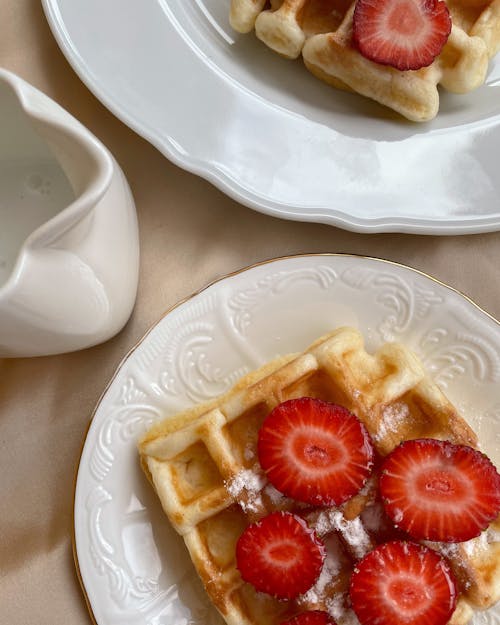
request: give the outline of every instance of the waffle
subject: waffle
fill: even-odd
[[[401,71],[374,62],[362,56],[352,43],[352,31],[355,0],[272,0],[268,2],[261,0],[231,0],[230,21],[235,30],[245,33],[255,29],[256,36],[280,55],[292,59],[302,56],[306,66],[315,76],[335,87],[356,92],[391,108],[412,121],[426,121],[436,117],[439,107],[438,85],[453,93],[466,93],[480,86],[485,80],[489,61],[500,48],[500,0],[446,0],[452,19],[451,33],[441,53],[430,66],[412,71]]]
[[[362,335],[353,328],[341,328],[317,340],[303,353],[277,359],[245,377],[226,395],[155,424],[139,443],[141,464],[158,495],[164,510],[173,526],[184,539],[195,567],[212,601],[229,625],[277,625],[300,608],[327,610],[340,625],[357,622],[346,598],[349,579],[355,563],[376,545],[397,536],[385,516],[377,494],[377,474],[373,474],[361,492],[340,507],[309,508],[287,499],[269,484],[259,465],[256,453],[258,430],[265,416],[281,401],[304,396],[315,397],[343,405],[359,416],[370,433],[378,454],[383,457],[404,440],[423,437],[447,439],[456,444],[478,445],[475,434],[439,389],[426,375],[420,362],[414,354],[398,344],[385,344],[373,355],[364,350]],[[307,593],[292,601],[279,601],[256,591],[241,579],[235,563],[235,543],[247,525],[272,511],[293,509],[301,514],[325,541],[327,555],[320,578]],[[485,609],[500,599],[500,518],[479,537],[461,544],[431,544],[447,557],[457,577],[460,593],[458,605],[450,623],[460,625],[467,623],[475,609]]]

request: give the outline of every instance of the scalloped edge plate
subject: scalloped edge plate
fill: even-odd
[[[131,0],[89,0],[84,4],[66,0],[42,0],[47,19],[59,46],[83,82],[120,119],[179,166],[206,179],[235,200],[265,214],[292,220],[320,222],[359,232],[410,232],[439,235],[494,231],[500,229],[499,180],[495,165],[500,136],[500,112],[497,105],[500,86],[500,58],[492,63],[486,85],[466,96],[443,95],[440,115],[429,124],[408,124],[369,100],[327,87],[299,65],[279,58],[251,35],[239,36],[230,30],[227,18],[229,3],[212,0],[135,2]]]
[[[97,405],[82,451],[76,482],[74,509],[74,551],[76,565],[91,614],[98,625],[120,622],[129,625],[219,625],[223,622],[210,604],[191,563],[183,542],[170,526],[153,491],[140,470],[135,441],[157,419],[228,390],[240,376],[279,354],[301,351],[317,337],[337,326],[350,324],[361,328],[369,350],[385,341],[400,340],[416,351],[435,379],[477,431],[486,453],[500,465],[500,324],[461,293],[416,270],[387,261],[347,255],[323,254],[287,257],[264,262],[218,280],[169,310],[122,362]],[[475,618],[474,625],[494,625],[500,616],[500,606]]]

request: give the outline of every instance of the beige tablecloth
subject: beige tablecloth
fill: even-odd
[[[0,488],[1,496],[0,531],[0,621],[12,625],[89,625],[90,620],[73,566],[71,543],[74,470],[93,407],[122,357],[167,308],[215,278],[260,260],[303,252],[347,252],[384,258],[407,264],[432,275],[462,291],[495,317],[500,319],[500,233],[457,237],[353,234],[327,226],[274,219],[237,204],[203,180],[177,168],[114,117],[82,84],[59,50],[45,20],[39,0],[0,0],[2,32],[0,39],[0,65],[16,73],[57,101],[97,135],[116,157],[127,176],[137,203],[142,251],[138,300],[131,320],[118,336],[99,347],[72,354],[32,359],[0,360]]]

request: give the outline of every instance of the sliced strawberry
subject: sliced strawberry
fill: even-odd
[[[317,610],[313,610],[311,611],[303,612],[286,621],[283,622],[279,625],[335,625],[335,623],[328,613],[323,611]]]
[[[500,512],[500,476],[493,464],[484,454],[468,446],[455,445],[446,441],[431,439],[418,439],[404,442],[386,457],[382,465],[380,489],[386,512],[395,525],[415,538],[442,542],[462,542],[479,535]]]
[[[380,64],[389,65],[400,70],[414,70],[430,65],[440,53],[451,32],[451,18],[445,2],[441,0],[357,0],[354,13],[353,32],[353,41],[363,56]]]
[[[247,527],[236,544],[236,563],[243,579],[251,584],[259,591],[267,593],[279,599],[291,599],[309,590],[319,576],[325,556],[324,545],[302,519],[290,513],[281,511],[272,513]]]
[[[368,432],[358,418],[343,407],[316,399],[304,397],[283,402],[271,411],[264,421],[259,431],[258,442],[258,454],[261,465],[273,486],[287,496],[299,501],[315,505],[339,505],[356,494],[364,485],[372,469],[374,452]]]
[[[423,625],[446,625],[456,607],[457,591],[455,581],[447,563],[439,554],[429,548],[409,542],[394,541],[381,545],[369,553],[362,561],[357,564],[351,579],[350,594],[353,609],[362,625]]]

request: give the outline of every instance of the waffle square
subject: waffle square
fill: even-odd
[[[489,60],[500,50],[500,0],[446,0],[452,19],[452,31],[441,53],[430,66],[410,71],[400,71],[388,66],[381,65],[363,57],[352,43],[353,19],[355,0],[272,0],[268,2],[261,0],[231,0],[230,21],[236,31],[246,33],[254,30],[258,38],[274,51],[287,58],[294,59],[302,55],[305,65],[316,77],[337,88],[356,92],[391,108],[412,121],[426,121],[435,117],[439,108],[439,85],[453,93],[466,93],[480,86],[485,81]]]
[[[370,433],[377,452],[384,457],[404,440],[431,437],[476,447],[478,442],[473,431],[437,386],[430,380],[418,358],[402,345],[385,343],[374,355],[365,350],[362,336],[356,329],[344,327],[320,338],[302,353],[279,358],[246,376],[225,395],[166,419],[152,427],[139,442],[140,463],[153,486],[171,523],[184,540],[195,567],[212,601],[229,625],[277,625],[299,608],[326,609],[340,625],[358,622],[348,603],[348,584],[355,563],[379,543],[387,541],[391,531],[377,496],[377,475],[373,475],[360,493],[340,507],[303,509],[308,522],[325,541],[327,556],[320,578],[308,592],[293,601],[279,601],[256,591],[241,579],[235,563],[235,544],[246,526],[272,511],[297,509],[297,503],[283,496],[268,482],[258,462],[256,448],[259,427],[269,412],[282,401],[305,396],[318,398],[343,405],[359,417]],[[475,609],[486,609],[500,599],[500,518],[479,537],[460,544],[427,543],[447,557],[458,581],[460,597],[450,624],[465,625]]]

